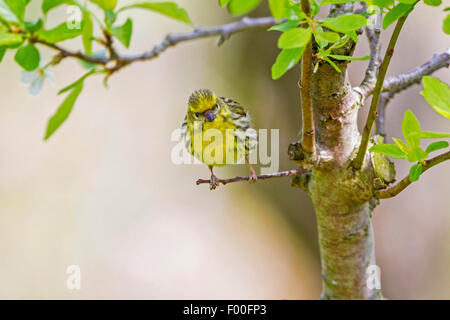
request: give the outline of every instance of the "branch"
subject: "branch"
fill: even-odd
[[[150,51],[140,55],[123,58],[129,61],[143,60],[147,60],[155,58],[166,49],[179,43],[196,39],[216,36],[220,36],[218,45],[220,45],[233,34],[255,28],[269,27],[279,23],[276,19],[270,17],[252,18],[244,17],[239,21],[223,25],[206,28],[199,28],[191,32],[183,34],[169,34],[161,43],[157,45]]]
[[[423,76],[429,75],[438,70],[442,68],[450,66],[450,47],[446,51],[440,54],[435,54],[431,59],[420,66],[404,74],[399,75],[388,78],[384,83],[384,91],[389,91],[391,98],[397,93],[402,91],[415,84],[419,84]]]
[[[410,71],[406,73],[395,76],[390,77],[384,82],[383,89],[384,92],[388,92],[391,96],[390,99],[396,94],[406,89],[415,84],[419,84],[423,76],[429,75],[442,68],[447,68],[450,64],[450,47],[446,51],[440,54],[436,54],[429,60],[423,64]],[[374,87],[366,86],[364,89],[362,83],[361,86],[353,89],[366,98],[373,93]]]
[[[302,61],[301,73],[300,90],[301,96],[302,118],[303,123],[302,128],[302,139],[301,141],[302,147],[305,151],[314,155],[315,151],[315,132],[313,115],[312,98],[312,38],[307,45],[303,54]],[[309,17],[310,13],[310,5],[309,0],[302,0],[302,9]]]
[[[419,84],[423,76],[429,75],[438,70],[450,66],[450,48],[440,54],[436,54],[429,60],[420,66],[406,73],[388,78],[384,83],[384,88],[385,92],[382,92],[378,107],[378,116],[376,120],[376,132],[386,138],[385,121],[385,114],[387,105],[396,94],[406,89],[415,84]]]
[[[387,135],[386,128],[385,129],[386,108],[389,101],[389,98],[385,93],[381,94],[381,95],[378,107],[378,115],[376,119],[375,126],[376,124],[376,134],[377,134],[381,135],[384,139],[385,140]]]
[[[281,177],[292,176],[306,173],[308,171],[305,169],[293,169],[295,170],[284,171],[271,174],[259,175],[257,176],[257,180],[263,180],[273,178],[277,178]],[[252,177],[246,176],[244,177],[238,176],[237,177],[228,179],[221,179],[217,178],[216,183],[225,185],[229,183],[237,182],[242,181],[247,181]],[[197,185],[204,184],[210,184],[210,180],[208,179],[198,179],[196,182]]]
[[[408,15],[407,15],[400,18],[397,22],[392,35],[389,43],[382,63],[380,67],[379,73],[375,87],[367,120],[364,129],[357,155],[352,164],[354,169],[361,170],[367,150],[368,145],[372,129],[377,113],[377,108],[379,101],[386,73],[390,62],[393,55],[395,46],[401,30],[405,22]]]
[[[381,21],[382,17],[381,13],[375,15],[375,19],[374,24],[366,27],[365,30],[369,43],[370,51],[370,58],[368,66],[365,73],[365,76],[359,87],[354,89],[364,98],[368,96],[368,92],[373,92],[375,87],[379,68],[381,63],[381,59],[380,55],[381,47],[380,39],[381,29]]]
[[[160,43],[154,46],[152,50],[138,55],[128,56],[123,56],[116,53],[111,43],[109,48],[114,54],[106,58],[97,58],[86,55],[80,52],[76,52],[65,49],[57,45],[53,44],[38,39],[34,42],[42,44],[58,51],[64,57],[71,57],[80,59],[98,65],[105,65],[112,61],[116,61],[116,65],[107,70],[114,72],[134,62],[154,59],[167,49],[180,43],[192,40],[216,36],[220,36],[218,45],[221,44],[233,34],[247,30],[267,27],[280,23],[275,18],[269,17],[251,18],[245,17],[238,21],[218,26],[203,28],[198,28],[191,32],[180,34],[170,34]]]
[[[388,189],[375,192],[375,197],[379,199],[383,199],[395,197],[397,195],[411,184],[412,182],[408,176],[407,176],[394,186]],[[450,151],[445,153],[431,159],[425,161],[422,167],[422,171],[424,172],[430,168],[440,163],[450,159]]]
[[[70,57],[79,59],[93,64],[100,65],[105,65],[110,61],[112,61],[108,58],[104,58],[94,57],[86,55],[81,52],[77,51],[77,52],[67,50],[55,44],[53,44],[39,39],[32,42],[37,43],[38,43],[58,51],[62,58]]]

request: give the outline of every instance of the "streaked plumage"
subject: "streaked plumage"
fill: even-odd
[[[247,158],[251,150],[255,148],[257,139],[256,135],[256,131],[250,128],[250,117],[243,107],[237,101],[222,97],[217,97],[214,93],[207,89],[201,89],[194,92],[189,99],[187,113],[182,125],[182,135],[187,149],[196,158],[209,166],[212,172],[212,167],[230,164],[227,160],[233,159],[231,163],[235,163],[243,158]],[[215,159],[203,158],[204,151],[212,142],[205,139],[206,134],[210,128],[218,130],[222,133],[223,156],[220,162]],[[195,151],[194,141],[199,141],[202,137],[203,145]],[[216,177],[212,174],[211,180],[211,188],[215,188],[213,181]],[[255,174],[251,167],[252,178],[255,179]]]

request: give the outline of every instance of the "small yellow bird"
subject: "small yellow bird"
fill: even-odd
[[[211,91],[207,89],[201,89],[194,92],[190,97],[188,103],[187,113],[182,125],[182,137],[188,150],[193,156],[207,165],[211,171],[210,188],[215,189],[218,184],[218,179],[213,172],[213,167],[236,163],[244,157],[250,169],[250,177],[249,182],[254,182],[257,178],[255,171],[249,162],[248,157],[249,153],[256,147],[257,141],[256,131],[250,128],[250,117],[243,107],[237,102],[227,98],[222,97],[218,97]]]

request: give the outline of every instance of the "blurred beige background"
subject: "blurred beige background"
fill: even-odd
[[[20,83],[20,71],[9,51],[0,67],[2,103],[0,111],[0,298],[9,299],[23,298],[101,299],[105,298],[186,299],[317,299],[320,293],[320,268],[314,212],[310,202],[302,191],[291,188],[289,178],[249,184],[244,183],[229,185],[211,193],[205,185],[195,187],[195,179],[209,176],[206,166],[173,165],[170,159],[171,148],[176,144],[170,140],[171,132],[179,127],[186,110],[186,100],[193,90],[204,87],[240,101],[251,111],[256,128],[280,128],[280,170],[293,168],[285,156],[288,144],[297,138],[300,118],[296,81],[299,71],[298,66],[279,81],[270,80],[270,67],[277,54],[276,44],[277,34],[260,30],[234,36],[221,47],[215,46],[217,39],[206,39],[180,45],[167,51],[156,60],[133,65],[112,77],[109,89],[103,88],[100,76],[89,79],[69,119],[48,142],[42,141],[47,121],[62,100],[55,93],[84,73],[75,61],[67,60],[55,69],[56,86],[47,84],[37,97],[29,95],[27,87]],[[383,201],[374,214],[377,260],[381,270],[383,293],[389,298],[450,298],[450,203],[449,192],[450,166],[446,163],[424,174],[419,182],[394,199]],[[391,64],[390,74],[405,72],[429,59],[433,53],[445,51],[450,42],[440,28],[444,15],[440,10],[420,5],[408,21]],[[449,131],[449,122],[432,111],[419,94],[419,85],[396,97],[389,107],[387,125],[389,135],[401,136],[400,121],[405,110],[410,107],[427,130]],[[155,14],[135,10],[128,13],[133,17],[135,29],[129,54],[151,49],[168,32],[187,32],[188,27]],[[203,26],[220,24],[234,20],[212,0],[186,0],[177,2],[188,10],[195,25]],[[81,268],[81,291],[66,289],[66,267],[78,264]],[[359,84],[367,62],[356,62],[350,66],[352,83]],[[221,177],[248,173],[244,166],[237,168],[224,168],[216,171]],[[68,14],[62,8],[50,13],[49,24],[54,25],[64,19]],[[399,179],[407,174],[410,164],[400,161],[397,169]],[[40,1],[33,0],[28,13],[30,17],[39,15]],[[365,38],[361,36],[356,55],[365,55],[368,50]],[[434,74],[445,82],[450,82],[448,69]],[[252,15],[268,15],[265,4]],[[79,48],[80,39],[63,44],[68,47]],[[45,59],[51,58],[51,51],[42,50]]]

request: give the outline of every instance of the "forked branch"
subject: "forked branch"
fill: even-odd
[[[421,65],[406,73],[390,77],[384,81],[383,90],[383,94],[389,94],[391,99],[396,94],[416,84],[419,84],[423,76],[429,75],[439,70],[440,69],[449,67],[450,63],[450,47],[444,52],[439,54],[435,54],[432,58]],[[368,81],[364,80],[360,87],[355,88],[355,91],[358,91],[365,98],[369,97],[373,92],[374,86],[368,85]],[[369,67],[366,73],[366,78],[369,71]]]
[[[99,65],[106,65],[110,62],[115,61],[116,65],[112,69],[114,72],[132,63],[139,61],[144,61],[154,59],[169,48],[174,46],[180,43],[192,40],[210,37],[219,36],[219,45],[221,44],[232,35],[239,32],[252,29],[269,27],[280,22],[272,17],[265,17],[253,18],[245,17],[238,21],[218,26],[202,28],[198,28],[191,32],[179,34],[168,34],[162,42],[154,46],[152,50],[138,55],[128,56],[124,56],[116,53],[112,56],[104,58],[92,57],[77,51],[72,51],[51,43],[38,39],[34,41],[58,51],[62,57],[71,57],[83,60],[87,62]],[[110,49],[116,51],[111,47]]]
[[[398,76],[389,77],[384,83],[384,87],[383,91],[388,91],[391,96],[404,90],[415,84],[419,84],[423,76],[429,75],[442,68],[447,68],[450,64],[450,47],[446,51],[440,54],[435,54],[431,59],[420,66],[404,74],[396,75]]]
[[[385,120],[386,108],[391,99],[398,93],[416,84],[419,84],[423,76],[429,75],[442,68],[447,68],[450,64],[450,48],[440,54],[435,54],[430,60],[410,71],[409,72],[388,78],[384,83],[384,91],[381,95],[378,107],[378,116],[376,119],[376,133],[386,137]]]
[[[377,108],[379,101],[386,73],[390,62],[393,55],[395,46],[401,30],[406,20],[407,15],[402,17],[398,20],[393,32],[384,57],[382,64],[381,64],[374,91],[368,116],[364,129],[357,155],[352,164],[353,168],[356,170],[361,170],[367,150],[370,137],[372,129],[375,119],[377,115]]]

